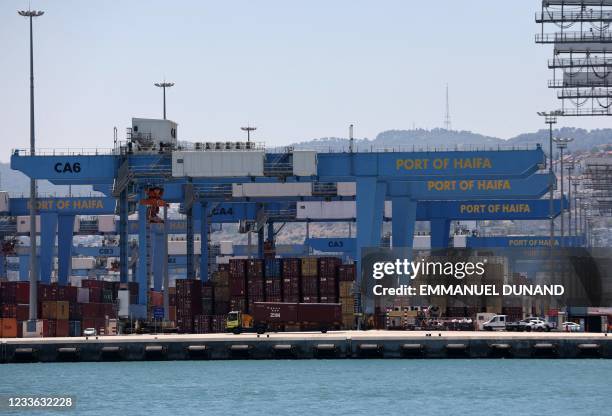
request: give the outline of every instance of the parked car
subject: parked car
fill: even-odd
[[[525,325],[525,329],[528,331],[537,331],[541,332],[544,331],[548,332],[552,329],[551,325],[547,322],[538,318],[529,318],[524,321],[527,321]]]
[[[83,330],[83,335],[87,337],[88,336],[96,336],[97,332],[95,328],[87,328]]]
[[[562,327],[563,331],[568,332],[581,332],[581,326],[578,324],[574,322],[563,322]]]

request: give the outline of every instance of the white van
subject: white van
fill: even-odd
[[[483,329],[486,330],[490,331],[497,330],[504,330],[506,329],[507,317],[506,315],[494,315],[490,320],[485,323],[484,322]]]

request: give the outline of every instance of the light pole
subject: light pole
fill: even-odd
[[[574,209],[574,235],[578,237],[578,225],[577,227],[578,221],[578,193],[577,189],[579,184],[577,180],[574,180],[572,186],[573,184],[574,189],[573,194],[574,192],[574,201],[573,205]]]
[[[557,116],[562,115],[562,112],[558,111],[551,112],[538,112],[537,114],[545,118],[545,123],[549,125],[549,172],[551,179],[553,175],[553,163],[552,165],[553,157],[553,125],[557,123]],[[550,229],[550,235],[551,263],[552,261],[552,249],[554,246],[554,183],[551,181],[549,193],[549,207]]]
[[[561,200],[563,200],[564,194],[564,151],[567,147],[569,143],[574,140],[571,138],[563,138],[559,137],[552,140],[556,143],[560,153],[560,171],[561,175],[560,180],[560,184]],[[563,206],[560,212],[560,233],[561,239],[560,246],[563,247],[564,231],[564,211]]]
[[[29,280],[30,284],[29,299],[29,320],[37,320],[37,306],[38,302],[37,297],[38,270],[37,255],[36,206],[36,199],[37,185],[35,179],[30,179],[30,271]],[[35,128],[34,105],[34,83],[33,60],[33,18],[44,15],[44,11],[29,10],[25,11],[18,11],[18,15],[29,18],[30,50],[30,155],[35,156]]]
[[[568,178],[568,236],[572,237],[572,176],[571,176],[574,169],[574,163],[573,161],[566,167]]]
[[[247,126],[245,127],[241,127],[242,132],[243,131],[246,131],[247,135],[247,143],[250,143],[250,133],[253,131],[257,130],[257,127]]]
[[[173,82],[167,82],[165,81],[160,83],[155,83],[154,85],[163,89],[163,119],[166,120],[166,88],[169,88],[175,85],[174,84]]]

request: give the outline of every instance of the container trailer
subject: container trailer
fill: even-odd
[[[342,324],[342,316],[341,303],[298,303],[276,302],[254,302],[252,315],[237,311],[231,311],[228,315],[226,325],[227,331],[237,334],[244,332],[256,332],[261,335],[269,328],[279,328],[283,326],[299,327],[303,329],[315,329],[325,333],[330,329],[338,327]]]

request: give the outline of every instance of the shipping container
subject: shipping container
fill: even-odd
[[[341,264],[341,260],[336,257],[320,257],[318,263],[318,273],[319,277],[333,277],[335,278],[338,274],[338,269]]]
[[[306,304],[300,303],[298,306],[298,318],[300,322],[310,322],[320,324],[328,324],[330,325],[341,322],[341,305],[337,303],[330,303]]]
[[[77,288],[77,302],[80,303],[89,303],[90,300],[89,295],[89,288],[87,287],[79,287],[81,288]]]
[[[29,319],[29,304],[10,304],[6,303],[1,305],[0,310],[0,317],[5,318],[14,318],[18,321],[23,321]]]
[[[255,197],[259,198],[266,197],[283,197],[292,196],[297,197],[312,196],[312,184],[308,182],[309,183],[250,183],[232,184],[232,197],[241,198]]]
[[[282,260],[274,258],[265,259],[265,278],[280,278],[282,273]]]
[[[356,218],[356,208],[355,201],[303,201],[296,204],[297,211],[295,216],[299,219],[322,219],[331,220],[335,219],[340,220],[344,220]]]
[[[113,215],[101,215],[99,216],[98,217],[98,228],[99,232],[106,233],[112,233],[116,231],[115,216]]]
[[[313,277],[318,275],[318,259],[315,257],[306,257],[301,259],[301,275],[304,277]]]
[[[19,321],[15,318],[7,317],[3,317],[5,318],[0,318],[0,338],[18,338],[18,330],[17,326]]]
[[[293,175],[298,176],[313,176],[317,175],[317,152],[314,150],[293,150]]]
[[[258,303],[260,302],[254,304],[254,309],[252,312],[253,318],[256,322],[267,323],[293,323],[298,322],[298,303]]]
[[[29,282],[18,282],[10,281],[8,282],[3,282],[1,287],[2,291],[2,298],[4,303],[19,304],[25,304],[29,303]]]
[[[351,282],[355,281],[356,274],[355,273],[355,265],[353,264],[347,264],[343,265],[338,266],[338,277],[339,281],[344,282]]]
[[[248,151],[176,151],[172,152],[172,175],[175,177],[182,177],[186,176],[195,177],[234,177],[257,176],[263,176],[264,172],[264,164],[265,152],[258,150],[250,150]]]
[[[81,321],[79,320],[75,320],[73,321],[69,321],[69,336],[72,337],[79,337],[82,335],[81,328]]]
[[[56,323],[55,332],[55,336],[60,337],[69,337],[70,335],[70,325],[68,320],[59,319],[55,321]]]

